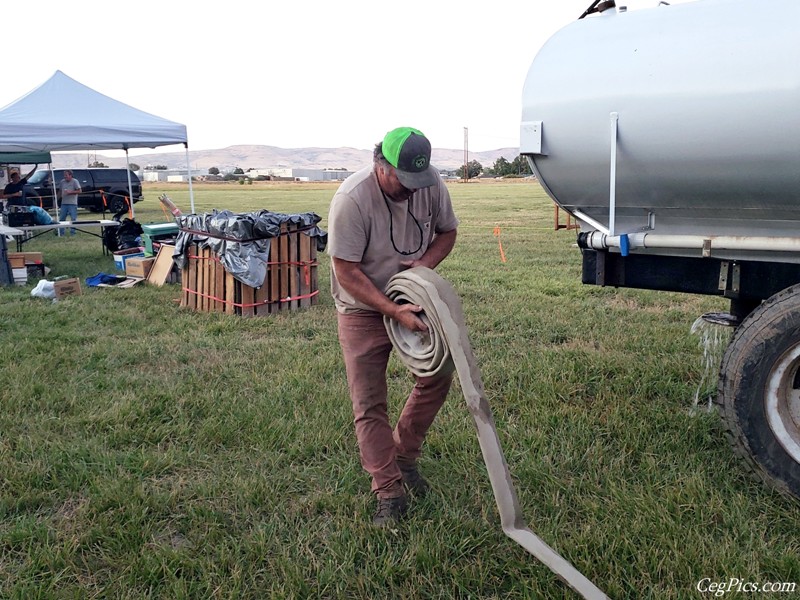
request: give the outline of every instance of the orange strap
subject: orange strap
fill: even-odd
[[[275,303],[276,301],[270,301],[266,300],[261,302],[251,303],[238,303],[221,298],[184,287],[181,287],[183,291],[194,295],[221,302],[228,305],[241,308],[246,308],[260,306]],[[313,297],[320,293],[318,289],[308,294],[289,296],[280,299],[276,302],[289,302]]]

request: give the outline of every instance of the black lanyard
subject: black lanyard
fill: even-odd
[[[408,215],[410,215],[414,222],[419,232],[420,240],[418,247],[412,251],[402,251],[397,248],[393,238],[393,221],[391,209],[389,202],[391,202],[381,188],[381,192],[385,201],[387,209],[389,213],[390,240],[394,250],[401,255],[406,256],[416,254],[422,247],[424,239],[423,231],[421,225],[413,214],[410,208],[410,197],[407,201],[407,205]]]

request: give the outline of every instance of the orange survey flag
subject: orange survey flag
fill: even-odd
[[[493,232],[494,236],[498,238],[498,243],[501,260],[504,264],[507,262],[500,238],[501,228],[498,226],[496,226]]]

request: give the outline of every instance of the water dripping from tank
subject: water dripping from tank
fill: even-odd
[[[701,401],[706,400],[706,410],[711,411],[713,399],[716,393],[719,370],[722,358],[730,340],[733,329],[739,322],[737,318],[729,313],[712,312],[703,314],[695,320],[690,329],[690,333],[699,337],[699,346],[702,351],[702,362],[703,372],[693,399],[693,405],[695,409],[699,408]]]

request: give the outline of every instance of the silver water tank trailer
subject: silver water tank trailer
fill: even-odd
[[[730,313],[719,315],[719,321],[736,327],[721,363],[718,393],[714,396],[735,450],[766,483],[800,498],[800,32],[800,0],[699,0],[629,12],[613,8],[613,2],[594,3],[595,14],[579,19],[555,34],[536,55],[524,84],[520,147],[541,183],[554,201],[579,219],[583,284],[715,295],[730,299]]]
[[[800,253],[786,253],[782,246],[776,256],[766,237],[798,237],[800,230],[800,2],[796,0],[702,0],[627,12],[612,9],[573,22],[555,34],[538,52],[529,70],[523,89],[521,153],[529,157],[536,176],[552,198],[563,208],[577,216],[584,231],[597,229],[613,235],[648,232],[652,245],[640,243],[639,251],[680,254],[683,245],[696,249],[701,240],[718,236],[717,255],[738,258],[762,258],[768,254],[781,261],[800,262]],[[727,248],[723,240],[746,236],[752,243]],[[797,240],[781,240],[790,250],[800,250]],[[642,234],[629,242],[635,247]]]

